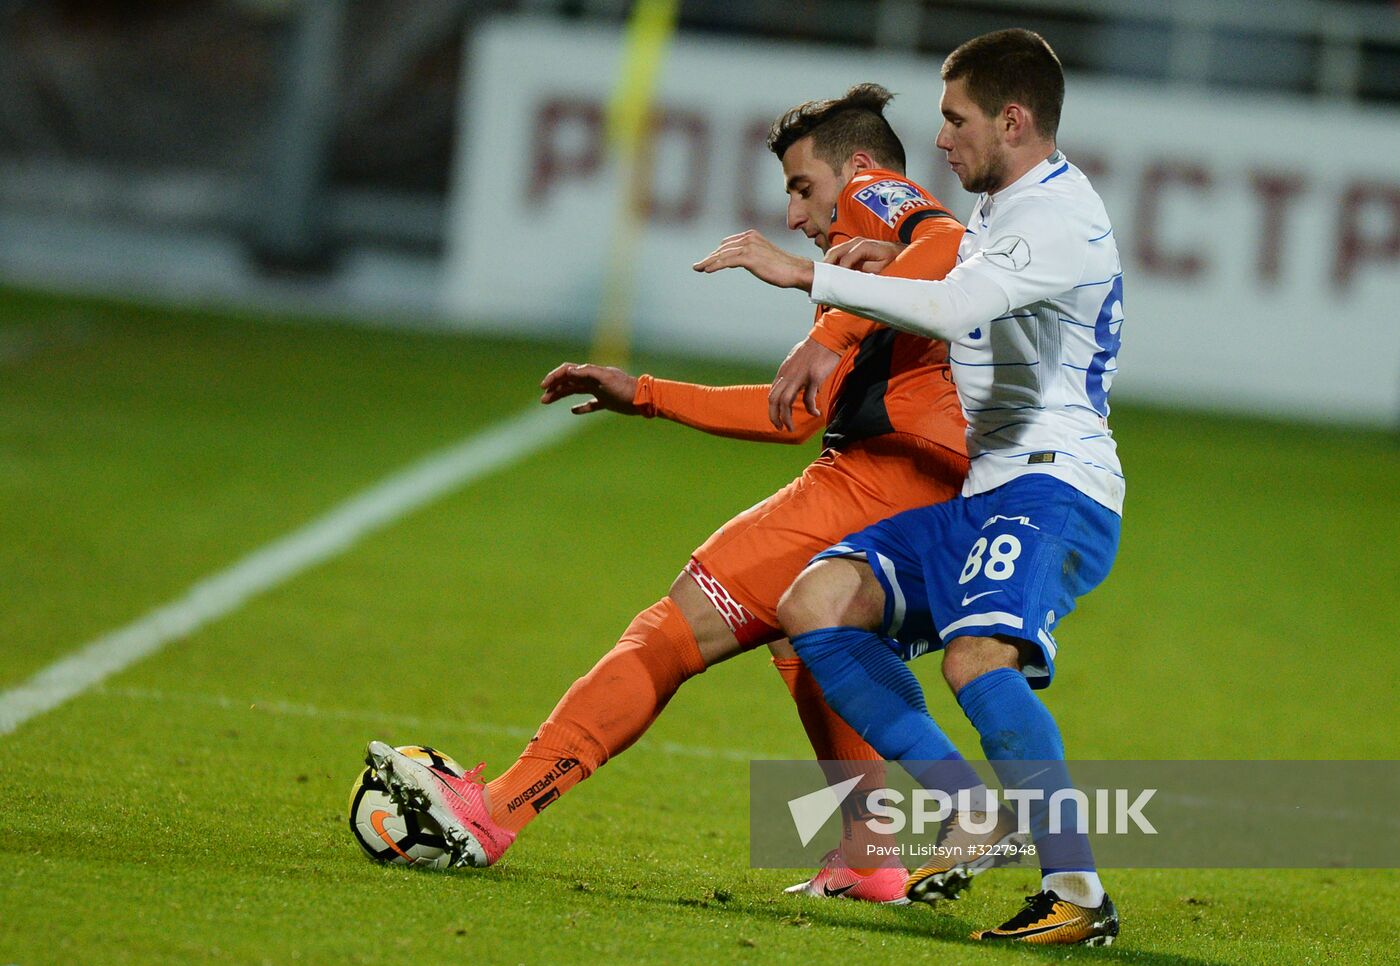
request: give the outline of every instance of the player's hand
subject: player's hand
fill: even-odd
[[[565,397],[581,394],[591,394],[594,398],[570,407],[572,413],[581,415],[606,410],[631,415],[641,413],[640,407],[633,404],[638,380],[629,374],[617,368],[585,364],[565,363],[551,371],[540,383],[543,392],[540,402],[547,405]]]
[[[817,407],[817,396],[822,386],[838,365],[841,355],[808,338],[795,346],[780,367],[769,393],[769,417],[775,428],[793,431],[792,409],[797,399],[801,397],[808,414],[822,416]]]
[[[762,236],[757,230],[750,230],[725,238],[716,250],[692,266],[695,271],[710,274],[727,268],[744,268],[761,280],[778,287],[787,288],[799,288],[810,292],[814,267],[811,260],[793,255],[779,248]]]
[[[873,273],[879,273],[893,261],[905,246],[892,242],[859,237],[844,242],[829,249],[825,257],[825,262],[846,268]]]

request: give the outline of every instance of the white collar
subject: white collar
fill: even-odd
[[[981,206],[984,213],[990,208],[995,200],[1001,200],[1011,196],[1021,190],[1043,182],[1069,163],[1062,152],[1056,148],[1047,158],[1030,169],[1014,182],[992,194],[983,193]]]

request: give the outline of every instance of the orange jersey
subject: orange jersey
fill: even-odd
[[[855,441],[892,432],[910,433],[959,452],[965,452],[965,423],[947,361],[947,344],[900,332],[843,311],[819,306],[810,338],[845,356],[831,380],[830,396],[833,402],[823,443],[837,449]],[[878,169],[858,173],[846,186],[838,199],[829,234],[832,247],[857,236],[908,245],[882,274],[935,280],[943,278],[955,265],[964,227],[920,186],[894,171]]]
[[[839,450],[857,441],[894,432],[910,434],[965,455],[965,424],[946,360],[946,344],[898,332],[847,312],[821,307],[809,337],[844,357],[817,396],[817,409],[828,416],[823,444]],[[830,232],[832,245],[859,236],[908,244],[883,274],[937,280],[953,268],[964,227],[915,183],[894,172],[876,169],[854,177],[839,196]],[[823,418],[809,414],[799,401],[792,409],[793,430],[775,428],[768,419],[769,385],[709,387],[642,376],[633,399],[647,417],[660,416],[713,434],[751,440],[802,443],[823,426]]]

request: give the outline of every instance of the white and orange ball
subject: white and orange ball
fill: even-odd
[[[426,814],[401,808],[389,795],[382,781],[372,768],[365,768],[352,786],[349,805],[349,823],[352,834],[368,857],[382,863],[442,868],[450,864],[450,856],[438,825]],[[429,766],[459,777],[466,773],[459,763],[435,749],[425,746],[401,746],[397,750]]]

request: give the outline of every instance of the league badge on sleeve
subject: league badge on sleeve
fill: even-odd
[[[911,185],[905,182],[893,180],[884,180],[868,186],[857,191],[854,196],[855,200],[866,207],[891,228],[895,228],[903,215],[918,208],[933,207],[933,203],[922,195]]]

